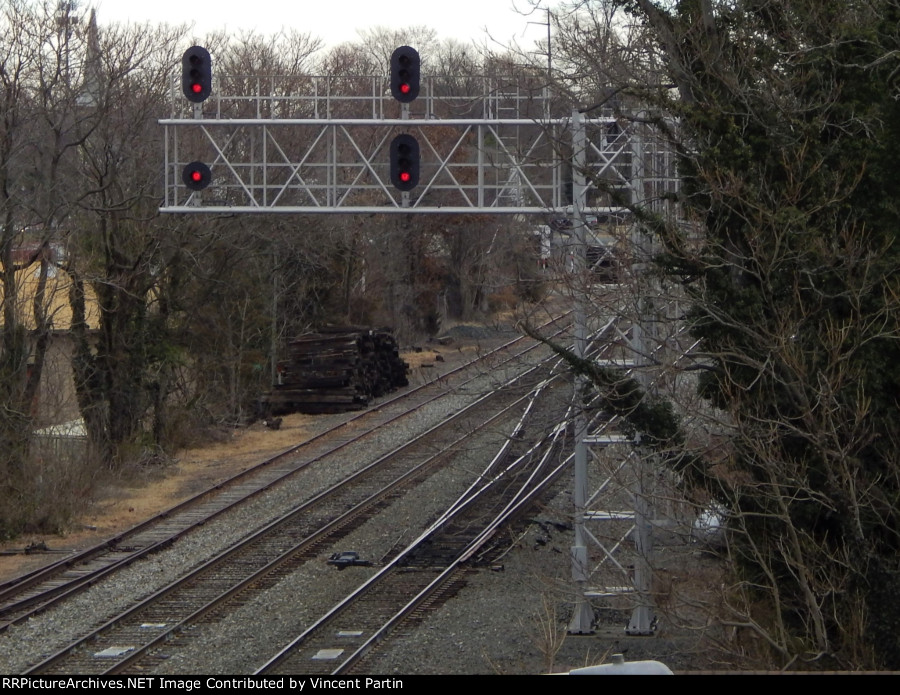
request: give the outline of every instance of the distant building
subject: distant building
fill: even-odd
[[[59,244],[43,244],[37,243],[23,245],[13,251],[13,261],[20,269],[16,271],[17,296],[13,298],[17,322],[27,330],[33,340],[37,325],[34,314],[34,304],[39,292],[43,260],[47,261],[43,305],[49,324],[50,340],[46,353],[38,395],[32,409],[39,425],[44,426],[69,422],[79,417],[71,365],[73,348],[71,332],[72,314],[68,296],[73,280],[61,266],[65,266],[65,250]],[[90,331],[99,328],[100,313],[97,299],[89,285],[86,290],[86,320]],[[7,301],[0,285],[0,307]],[[0,310],[0,332],[4,327],[4,313]],[[28,363],[34,364],[34,353]]]

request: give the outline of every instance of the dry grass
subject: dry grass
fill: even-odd
[[[60,559],[65,553],[95,545],[159,513],[279,452],[308,438],[315,415],[292,414],[285,416],[279,430],[268,430],[261,421],[246,428],[227,431],[223,441],[178,451],[171,465],[147,467],[126,477],[107,482],[96,492],[85,513],[78,517],[63,535],[28,534],[0,545],[0,558],[0,582]],[[479,347],[461,342],[414,352],[404,352],[401,356],[410,366],[410,379],[413,385],[437,378],[453,364],[476,358]],[[46,546],[51,551],[24,555],[19,551],[32,544]],[[439,356],[446,357],[446,362],[437,361]]]
[[[44,544],[53,552],[45,553],[0,555],[0,582],[60,559],[65,552],[89,547],[125,530],[238,473],[265,458],[280,452],[307,438],[311,415],[293,414],[284,417],[280,430],[268,430],[261,422],[230,433],[228,440],[199,448],[179,450],[172,465],[147,469],[143,473],[107,483],[96,495],[87,512],[78,519],[64,535],[28,534],[15,540],[0,544],[0,552],[14,552],[32,544]]]

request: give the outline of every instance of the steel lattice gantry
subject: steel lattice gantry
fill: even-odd
[[[185,126],[197,129],[211,151],[212,185],[201,197],[179,185],[185,138],[167,137],[165,212],[298,213],[485,212],[514,214],[543,213],[563,207],[561,169],[552,147],[561,124],[537,125],[532,121],[416,120],[385,119],[377,121],[350,119],[311,120],[202,119],[184,121],[162,120],[167,129]],[[407,207],[403,207],[401,193],[391,186],[388,173],[387,144],[399,132],[411,133],[419,140],[422,153],[422,178]],[[502,134],[505,128],[530,129],[532,140],[524,151],[508,151]]]
[[[354,78],[316,77],[278,78],[219,78],[211,100],[192,108],[173,90],[172,117],[160,120],[165,129],[165,193],[162,213],[224,214],[479,213],[569,217],[573,280],[576,320],[575,355],[585,355],[593,279],[585,259],[589,245],[610,241],[603,227],[631,228],[624,241],[631,264],[629,274],[650,306],[657,291],[639,279],[652,252],[627,210],[634,205],[657,215],[671,215],[670,199],[677,188],[672,147],[651,134],[646,117],[621,118],[608,111],[595,118],[569,109],[546,88],[497,78],[468,77],[463,85],[423,79],[423,96],[407,107],[392,100],[385,77]],[[642,481],[647,467],[631,442],[580,412],[575,421],[575,542],[570,552],[576,597],[570,632],[590,632],[593,621],[592,598],[624,593],[639,596],[627,630],[632,634],[650,634],[654,620],[649,602],[650,510]],[[624,374],[653,367],[655,347],[646,329],[658,321],[643,307],[629,314],[621,306],[615,313],[630,320],[631,328],[620,336],[628,346],[617,361]],[[398,133],[412,133],[420,143],[421,160],[419,186],[403,194],[390,184],[388,145]],[[593,509],[612,481],[626,468],[631,511]],[[190,161],[204,161],[212,171],[210,187],[195,193],[182,182],[182,168]],[[590,525],[626,522],[624,537],[609,544]],[[597,468],[598,452],[613,447],[620,462],[611,477]],[[598,568],[605,563],[626,586],[604,586]],[[629,560],[615,559],[627,539],[632,546]],[[585,383],[579,378],[573,398],[580,402]],[[650,388],[648,371],[641,379]]]
[[[472,78],[483,93],[477,97],[460,94],[461,87],[426,79],[422,97],[406,109],[390,99],[384,78],[360,78],[351,85],[324,78],[304,78],[298,85],[259,78],[222,78],[212,98],[192,111],[183,99],[173,98],[171,117],[159,121],[165,128],[165,194],[161,212],[196,213],[427,213],[562,214],[571,209],[571,115],[560,115],[560,102],[546,89],[498,79]],[[421,145],[421,184],[406,196],[390,185],[388,146],[397,133],[412,133]],[[598,135],[590,160],[601,176],[618,176],[623,187],[629,183],[627,140]],[[212,170],[212,184],[201,192],[192,192],[180,180],[184,164],[194,160],[206,163]],[[619,130],[615,117],[589,120],[590,127],[599,133]],[[595,212],[624,212],[620,207],[598,203]],[[222,96],[221,91],[250,89],[251,96]]]

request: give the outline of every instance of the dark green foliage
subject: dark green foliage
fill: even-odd
[[[896,75],[900,69],[900,6],[896,1],[750,0],[728,3],[684,0],[668,11],[650,2],[629,3],[651,29],[680,95],[666,105],[679,119],[683,135],[683,202],[688,213],[702,223],[702,244],[688,253],[683,237],[662,234],[661,268],[683,280],[694,303],[689,322],[712,363],[700,383],[701,393],[727,414],[736,433],[726,476],[706,477],[702,482],[734,511],[736,521],[734,553],[753,599],[767,601],[774,644],[785,658],[827,657],[839,664],[900,667],[895,600],[900,590],[900,463],[896,419],[900,381],[900,290],[895,274],[899,261],[900,111]]]
[[[624,432],[630,436],[640,435],[640,443],[653,449],[665,456],[674,467],[681,468],[693,463],[693,457],[681,454],[680,447],[683,443],[683,435],[680,422],[670,402],[647,394],[637,380],[631,377],[624,377],[620,371],[599,366],[590,359],[580,358],[567,348],[546,339],[526,324],[522,324],[522,329],[531,336],[546,343],[572,367],[574,373],[586,377],[599,396],[599,406],[608,413],[622,418]]]

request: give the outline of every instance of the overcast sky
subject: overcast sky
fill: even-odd
[[[437,30],[439,38],[454,38],[464,41],[476,40],[483,43],[487,38],[485,27],[494,38],[504,44],[515,40],[525,47],[546,36],[546,27],[528,22],[546,22],[546,13],[539,12],[527,17],[515,11],[514,6],[525,12],[531,8],[527,0],[96,0],[84,4],[97,7],[99,24],[119,22],[194,23],[197,36],[218,29],[225,29],[229,32],[252,30],[265,34],[275,33],[283,27],[293,28],[322,38],[329,45],[357,39],[357,30],[376,26],[425,25]]]

